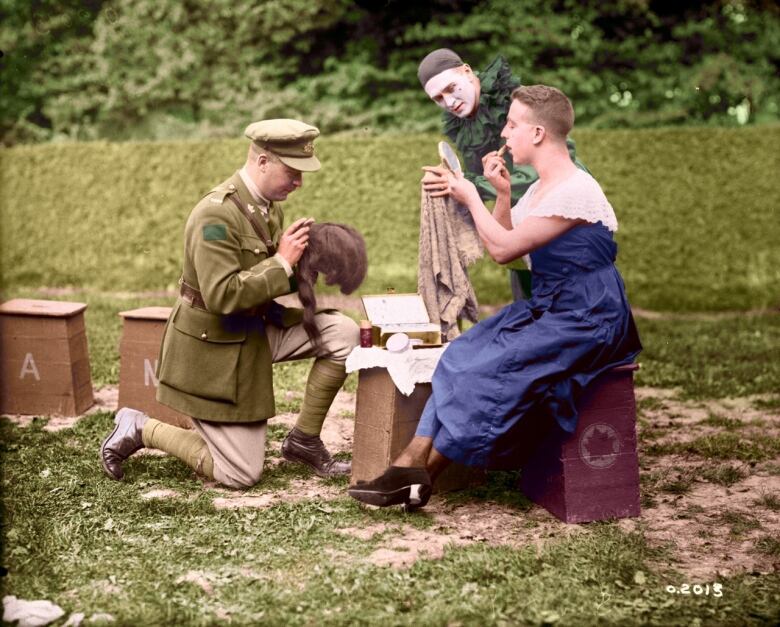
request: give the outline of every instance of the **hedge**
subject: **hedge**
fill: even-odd
[[[780,192],[777,156],[780,126],[737,129],[701,128],[630,130],[582,130],[574,133],[579,155],[601,183],[618,215],[619,262],[633,305],[658,311],[708,311],[775,308],[780,306]],[[81,287],[104,291],[174,290],[180,271],[183,223],[199,198],[241,166],[247,145],[242,140],[189,142],[88,143],[21,146],[0,150],[0,265],[4,292],[30,287]],[[363,293],[382,291],[389,286],[402,290],[415,290],[421,166],[435,162],[437,134],[383,135],[342,134],[318,139],[317,146],[324,168],[304,177],[304,186],[285,203],[288,220],[304,215],[354,224],[368,241],[370,269]],[[485,260],[471,273],[481,302],[498,304],[510,298],[505,269]]]

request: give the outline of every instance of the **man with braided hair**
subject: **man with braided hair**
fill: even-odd
[[[158,371],[158,401],[193,418],[193,431],[160,422],[128,407],[118,410],[115,428],[100,447],[101,461],[106,475],[120,481],[124,476],[122,462],[141,447],[158,448],[179,458],[198,473],[231,488],[249,488],[260,480],[263,468],[268,417],[275,415],[272,363],[314,357],[297,423],[282,443],[282,454],[286,459],[308,465],[321,477],[350,474],[351,464],[334,460],[319,437],[326,413],[346,377],[344,361],[359,339],[356,322],[335,311],[316,312],[314,319],[320,341],[312,342],[303,325],[301,309],[281,307],[273,298],[297,291],[293,270],[307,246],[312,219],[299,219],[283,231],[283,213],[278,203],[302,186],[303,173],[319,170],[320,162],[314,155],[313,141],[319,134],[318,129],[296,120],[281,119],[256,122],[245,129],[251,142],[244,167],[208,193],[191,212],[185,228],[184,258],[180,294],[168,321],[162,343]]]

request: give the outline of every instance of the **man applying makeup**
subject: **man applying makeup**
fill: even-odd
[[[443,132],[455,145],[462,158],[465,178],[474,183],[483,201],[495,200],[495,190],[483,174],[483,157],[498,150],[502,143],[500,135],[505,125],[513,90],[520,85],[520,80],[512,74],[510,66],[503,56],[496,57],[482,72],[476,73],[453,50],[442,48],[430,52],[418,66],[418,77],[428,97],[444,110],[443,121]],[[511,184],[511,205],[513,206],[538,177],[534,168],[526,165],[513,165],[511,155],[506,154],[504,160]],[[514,300],[530,297],[531,288],[530,271],[510,267],[510,282]],[[423,180],[427,190],[435,191],[437,183],[446,188],[445,168],[428,168]],[[577,166],[586,171],[586,167],[576,159],[574,143],[570,138],[567,142],[570,156]]]

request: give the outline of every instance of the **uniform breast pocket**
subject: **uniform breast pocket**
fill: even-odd
[[[219,401],[235,403],[237,399],[238,365],[242,345],[246,338],[246,330],[228,330],[224,328],[221,317],[202,310],[183,305],[178,310],[166,333],[163,344],[159,378],[162,383],[193,396]]]
[[[240,247],[241,263],[242,269],[248,269],[254,266],[268,256],[267,248],[260,238],[254,236],[244,235],[239,236]]]

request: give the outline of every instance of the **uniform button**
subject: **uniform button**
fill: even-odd
[[[208,339],[208,335],[206,331],[203,331],[200,337],[204,340]]]
[[[232,191],[236,189],[236,186],[233,184],[229,184],[228,188]]]
[[[255,248],[253,252],[255,253],[253,254],[259,255],[261,251],[260,250],[259,248]]]

